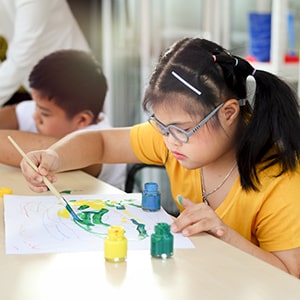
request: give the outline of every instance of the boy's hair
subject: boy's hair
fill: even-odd
[[[100,66],[93,56],[88,52],[77,50],[69,49],[67,50],[61,50],[51,53],[40,60],[35,66],[31,72],[29,78],[30,87],[37,90],[50,101],[54,101],[56,105],[64,110],[68,118],[71,118],[78,113],[84,111],[90,111],[94,116],[93,123],[97,120],[99,113],[102,112],[107,90],[107,82]]]
[[[247,100],[245,105],[241,106],[238,127],[235,138],[237,149],[237,160],[242,186],[245,190],[257,190],[259,183],[258,174],[259,170],[278,164],[280,167],[278,175],[286,172],[295,170],[299,165],[300,149],[300,122],[297,97],[288,85],[273,74],[260,70],[256,70],[243,58],[232,55],[219,45],[204,39],[196,38],[186,38],[177,42],[169,48],[161,58],[150,80],[149,85],[146,91],[143,106],[146,111],[162,103],[166,105],[172,105],[171,101],[178,103],[177,97],[166,97],[167,94],[176,93],[186,95],[189,100],[183,101],[180,97],[180,104],[184,105],[184,109],[191,114],[205,115],[212,111],[217,105],[230,99]],[[249,95],[247,79],[250,75],[255,81],[256,87],[253,99]],[[179,75],[191,86],[202,93],[197,94],[174,76],[174,72]],[[218,124],[217,113],[212,119]]]

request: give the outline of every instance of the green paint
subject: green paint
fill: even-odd
[[[113,207],[120,210],[125,210],[125,205],[121,202],[117,202],[109,200],[108,200],[105,202],[106,206],[111,207]]]
[[[102,218],[104,214],[108,213],[109,211],[109,210],[104,208],[99,211],[84,211],[79,213],[78,215],[81,219],[83,224],[91,226],[98,225],[109,226],[111,225],[103,222],[102,223]]]
[[[78,207],[78,210],[83,210],[89,208],[89,205],[82,205]]]
[[[71,194],[72,191],[70,190],[64,190],[59,193],[61,194]]]
[[[93,216],[92,217],[93,223],[96,224],[107,226],[109,226],[111,225],[103,222],[102,223],[102,219],[103,215],[109,212],[109,210],[104,208],[97,212],[94,212]]]
[[[78,190],[74,189],[75,190],[66,190],[60,191],[60,194],[69,194],[82,192],[82,190]]]
[[[99,211],[89,211],[81,212],[77,215],[80,217],[81,221],[74,220],[75,223],[80,227],[86,231],[102,238],[105,238],[107,235],[107,233],[100,233],[93,230],[93,229],[95,225],[101,225],[107,227],[111,225],[103,222],[102,223],[102,218],[104,214],[105,214],[110,210],[106,209],[102,209]]]
[[[83,224],[82,223],[75,220],[74,220],[77,225],[84,230],[95,235],[101,237],[99,238],[104,238],[108,235],[105,233],[101,233],[93,231],[91,226]]]
[[[128,205],[139,208],[142,208],[142,205],[134,203],[129,203]]]
[[[136,204],[134,199],[127,199],[122,201],[116,202],[112,200],[108,200],[105,202],[106,206],[110,207],[114,207],[121,210],[125,210],[126,209],[125,204],[131,206],[140,208],[142,207],[141,204]]]
[[[103,221],[103,216],[109,212],[109,209],[114,208],[117,210],[126,210],[125,204],[131,206],[141,208],[141,204],[136,204],[134,199],[128,199],[117,202],[113,200],[109,200],[103,201],[103,205],[109,208],[102,208],[99,210],[87,210],[94,206],[89,204],[90,199],[82,202],[87,202],[79,206],[77,210],[80,212],[77,214],[80,219],[73,219],[74,222],[81,228],[88,232],[103,238],[107,237],[107,233],[100,233],[96,231],[95,225],[99,225],[108,227],[112,225],[104,222]],[[133,224],[137,225],[136,229],[138,233],[138,239],[144,239],[149,236],[145,228],[145,224],[140,223],[136,220],[132,218],[130,220]],[[76,203],[78,200],[69,200],[69,202]]]
[[[149,236],[145,228],[145,224],[140,223],[136,220],[135,219],[131,219],[131,222],[136,225],[138,226],[136,228],[139,234],[139,236],[138,234],[139,239],[143,239]]]
[[[183,206],[183,198],[180,194],[179,196],[178,194],[177,199],[179,203],[179,204]]]

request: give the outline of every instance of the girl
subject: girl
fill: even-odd
[[[39,168],[39,175],[23,160],[21,166],[24,174],[30,186],[34,191],[41,192],[47,189],[42,181],[41,175],[47,176],[51,181],[55,181],[54,173],[98,163],[144,163],[164,165],[169,175],[172,193],[181,213],[172,225],[173,232],[182,232],[186,237],[205,231],[240,249],[253,255],[298,277],[300,276],[300,181],[299,164],[300,142],[299,136],[300,128],[297,99],[287,84],[272,74],[255,69],[244,59],[232,55],[220,46],[207,40],[196,38],[186,38],[175,43],[161,58],[151,78],[144,97],[143,107],[150,114],[149,122],[128,128],[74,133],[61,140],[45,151],[36,151],[28,154]],[[248,77],[252,78],[256,86],[251,92]]]

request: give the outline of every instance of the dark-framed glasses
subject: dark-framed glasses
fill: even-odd
[[[225,103],[222,103],[217,106],[206,116],[192,129],[190,131],[186,131],[181,128],[171,124],[172,125],[165,125],[156,118],[154,114],[149,117],[148,122],[163,135],[167,136],[170,134],[177,140],[183,143],[187,143],[188,142],[190,137],[203,126],[213,117],[224,104]]]

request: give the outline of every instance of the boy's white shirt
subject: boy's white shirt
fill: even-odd
[[[114,186],[123,190],[124,189],[126,174],[126,164],[103,164],[101,172],[98,178],[105,182],[106,182]],[[19,131],[25,131],[29,132],[38,133],[35,123],[32,117],[30,117],[34,114],[35,108],[35,102],[31,100],[27,101],[23,101],[19,103],[16,107],[16,114],[19,125]],[[101,121],[97,124],[90,125],[85,128],[80,130],[90,130],[111,128],[111,126],[107,116],[102,112],[99,117]]]

